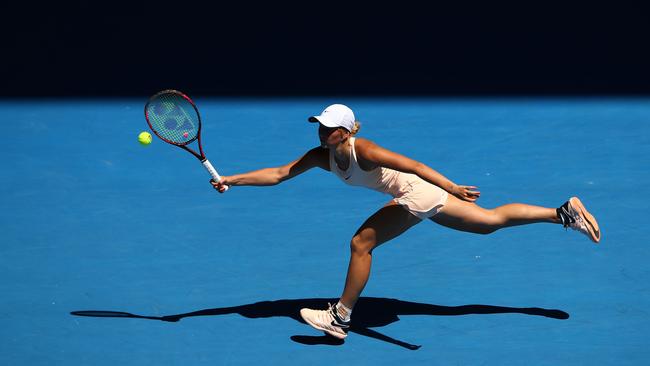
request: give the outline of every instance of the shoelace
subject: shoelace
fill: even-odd
[[[586,224],[583,219],[580,215],[577,215],[573,216],[574,221],[570,224],[570,226],[573,230],[577,230],[583,232],[587,232]]]
[[[328,301],[328,312],[338,323],[339,318],[337,315],[336,311],[336,307],[335,304],[330,304]]]
[[[559,212],[562,223],[565,229],[569,227],[574,230],[584,233],[588,233],[585,221],[583,220],[582,216],[577,213],[573,208],[569,206],[569,202],[567,202],[563,205],[562,205]]]
[[[328,309],[325,311],[317,311],[316,313],[319,321],[323,324],[329,324],[333,320],[338,321],[338,317],[336,315],[335,311],[335,306],[329,303],[328,304]]]
[[[334,318],[333,317],[332,309],[332,305],[328,303],[328,310],[326,311],[317,311],[316,313],[320,322],[324,324],[329,324],[331,321],[330,317]]]

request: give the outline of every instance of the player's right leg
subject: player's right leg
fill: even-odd
[[[369,278],[372,259],[372,251],[378,246],[398,236],[422,220],[420,219],[395,202],[392,201],[367,219],[358,230],[351,241],[351,256],[344,291],[338,303],[330,306],[327,310],[301,309],[300,313],[305,322],[313,327],[340,339],[346,338],[350,323],[351,313],[359,297]]]
[[[504,205],[493,209],[486,209],[479,206],[474,203],[461,200],[450,194],[447,202],[441,211],[430,219],[441,225],[462,231],[483,234],[488,234],[505,227],[545,222],[562,224],[566,227],[570,227],[588,236],[592,241],[597,242],[601,239],[598,225],[595,219],[584,207],[577,197],[573,197],[559,208],[549,208],[517,203]]]

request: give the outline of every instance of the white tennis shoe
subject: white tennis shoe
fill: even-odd
[[[304,321],[314,328],[325,332],[326,333],[339,339],[343,339],[347,337],[347,331],[350,327],[350,321],[345,322],[338,316],[335,305],[328,304],[328,310],[315,310],[304,308],[300,310],[300,314]]]
[[[580,200],[576,197],[572,197],[558,209],[558,215],[560,218],[564,227],[569,227],[574,230],[579,231],[591,239],[594,243],[598,243],[600,241],[601,235],[598,224],[594,216],[588,212]]]

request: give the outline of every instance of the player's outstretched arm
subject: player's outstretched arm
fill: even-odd
[[[279,167],[266,168],[245,173],[228,176],[222,176],[219,182],[210,181],[213,187],[222,193],[226,190],[225,186],[241,186],[245,185],[254,186],[267,186],[276,185],[284,181],[292,178],[314,167],[319,167],[325,170],[329,170],[329,158],[328,151],[320,146],[312,149],[298,159]]]

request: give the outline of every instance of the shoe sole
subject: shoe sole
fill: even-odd
[[[333,330],[326,329],[315,324],[308,319],[303,316],[302,312],[301,310],[300,314],[303,320],[309,325],[314,328],[318,330],[320,330],[336,338],[341,339],[345,339],[347,336],[347,334],[342,334],[331,331]]]
[[[597,222],[593,215],[588,212],[580,200],[576,197],[572,197],[569,201],[572,206],[578,211],[587,224],[587,228],[590,235],[591,239],[594,243],[599,243],[601,236],[598,223]]]

